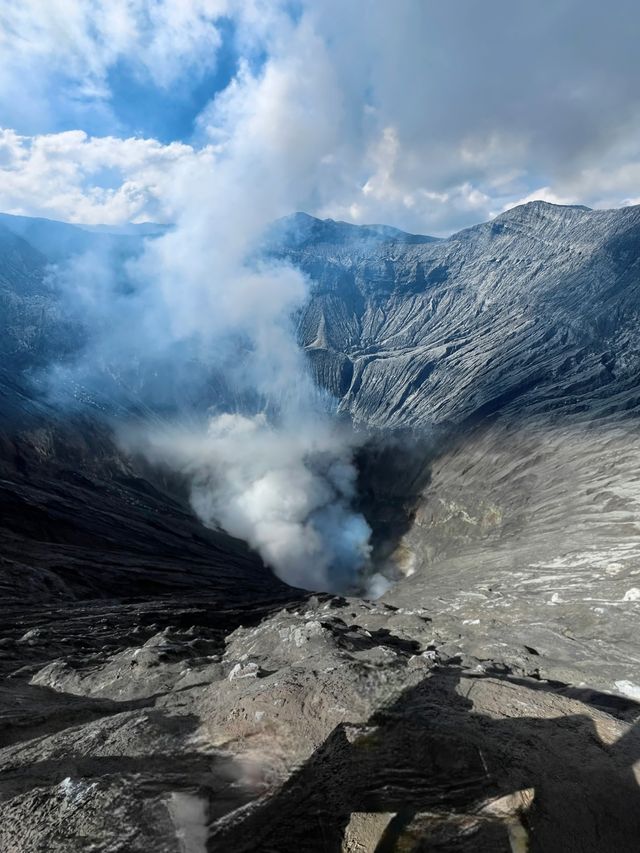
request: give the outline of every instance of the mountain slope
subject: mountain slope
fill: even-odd
[[[439,242],[379,226],[358,227],[299,215],[276,224],[268,238],[271,255],[301,266],[310,277],[310,302],[298,318],[299,336],[317,380],[371,438],[359,457],[361,506],[373,525],[377,560],[398,581],[379,602],[301,593],[279,584],[242,543],[200,526],[187,509],[182,483],[117,451],[103,411],[118,411],[112,399],[83,394],[63,411],[38,398],[29,377],[75,345],[46,280],[47,255],[23,238],[36,232],[42,250],[48,226],[20,223],[20,234],[0,230],[1,316],[6,328],[0,386],[0,590],[5,606],[0,645],[0,845],[18,853],[42,851],[293,851],[472,850],[476,852],[635,851],[640,830],[637,774],[640,685],[640,515],[638,415],[640,210],[594,211],[534,203]],[[215,402],[215,385],[197,405]]]
[[[217,592],[228,601],[253,595],[276,597],[289,594],[246,546],[224,533],[208,530],[193,517],[184,488],[160,474],[152,475],[119,451],[113,442],[111,426],[94,399],[85,393],[86,404],[60,408],[37,392],[33,381],[38,372],[78,351],[84,334],[76,319],[69,319],[48,276],[49,264],[72,251],[115,252],[118,257],[140,251],[140,241],[107,234],[90,234],[67,224],[4,216],[0,225],[0,531],[0,595],[6,607],[77,598],[126,598],[173,593]],[[24,238],[34,239],[40,249],[56,246],[55,254],[47,256]]]
[[[367,241],[280,249],[280,255],[303,267],[314,281],[309,307],[300,320],[300,337],[318,379],[359,423],[382,432],[411,428],[415,443],[400,443],[398,457],[406,456],[407,485],[403,494],[395,462],[393,478],[377,470],[379,514],[387,492],[388,516],[400,502],[410,519],[380,549],[399,576],[410,574],[386,598],[399,606],[429,601],[434,613],[451,624],[452,637],[466,624],[457,651],[501,660],[512,669],[527,669],[525,646],[536,649],[538,670],[547,677],[587,683],[640,696],[640,648],[635,636],[640,596],[640,460],[637,430],[640,407],[640,207],[601,212],[534,202],[434,244],[406,246],[392,240],[374,245]],[[415,436],[421,436],[425,449],[416,451]]]
[[[484,417],[513,404],[521,411],[534,406],[571,408],[579,394],[604,395],[597,390],[609,385],[616,395],[625,381],[632,385],[639,367],[637,326],[640,231],[640,206],[611,211],[593,211],[534,202],[441,241],[414,245],[391,239],[376,243],[356,235],[354,240],[279,247],[276,252],[302,268],[312,280],[312,298],[300,324],[300,341],[308,350],[320,382],[330,389],[357,421],[386,428],[463,422]]]

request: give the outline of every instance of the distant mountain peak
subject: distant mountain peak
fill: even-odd
[[[391,226],[375,224],[360,225],[332,219],[320,219],[303,212],[297,212],[277,220],[267,231],[267,242],[277,242],[285,238],[288,244],[298,247],[308,244],[328,243],[339,244],[346,244],[370,241],[377,243],[384,242],[396,242],[406,244],[420,244],[437,242],[439,238],[423,235],[411,234]]]
[[[590,208],[583,205],[565,205],[553,203],[542,200],[533,200],[510,208],[496,217],[494,221],[524,220],[545,217],[561,218],[564,219],[578,215],[588,214],[595,212]]]

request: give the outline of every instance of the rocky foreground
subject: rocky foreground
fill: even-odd
[[[326,596],[232,608],[204,596],[139,603],[89,602],[13,613],[4,621],[0,645],[5,678],[0,694],[0,849],[10,851],[176,852],[239,851],[627,851],[637,850],[640,825],[640,729],[632,724],[640,707],[630,700],[540,679],[534,648],[521,647],[518,671],[458,652],[457,638],[445,635],[428,610]]]

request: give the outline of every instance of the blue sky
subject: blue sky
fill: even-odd
[[[95,41],[96,52],[106,54],[91,76],[91,60],[86,56],[87,71],[73,61],[66,67],[64,52],[58,58],[47,44],[47,36],[53,40],[56,34],[54,30],[23,34],[24,48],[16,51],[13,58],[20,74],[11,75],[14,83],[20,75],[21,97],[9,97],[8,91],[2,101],[1,123],[26,136],[82,129],[92,136],[149,137],[167,143],[175,140],[190,141],[196,131],[196,119],[215,94],[227,86],[238,69],[235,22],[228,16],[214,16],[202,22],[204,33],[190,56],[189,51],[178,57],[178,66],[167,79],[158,78],[154,68],[140,61],[136,44],[147,44],[154,37],[150,20],[138,22],[139,32],[124,49],[110,52],[103,50],[109,35],[91,31],[93,2],[55,2],[62,14],[67,6],[83,6],[88,11],[81,37],[76,36],[78,53],[92,49],[91,39]],[[5,21],[5,35],[8,41],[16,35],[16,25]],[[74,28],[69,26],[69,52],[73,53]],[[38,10],[33,6],[34,20]]]
[[[152,137],[166,143],[175,140],[189,142],[196,132],[196,120],[202,111],[218,91],[225,89],[237,70],[237,59],[233,39],[233,26],[222,21],[220,28],[223,36],[222,46],[217,52],[216,63],[212,69],[203,69],[202,73],[194,72],[177,81],[170,88],[158,87],[150,77],[140,77],[125,60],[119,62],[109,69],[107,84],[109,88],[111,115],[105,118],[99,109],[95,114],[88,113],[82,127],[93,136],[117,131],[118,135]],[[63,116],[56,130],[65,130],[74,128],[74,116]]]
[[[213,172],[230,151],[247,159],[239,174],[260,163],[260,179],[292,163],[287,196],[292,208],[356,222],[384,222],[415,231],[443,234],[488,218],[517,203],[533,198],[603,207],[640,201],[640,74],[636,48],[640,38],[640,7],[631,0],[559,0],[550,5],[518,0],[439,2],[435,0],[405,0],[400,4],[354,0],[52,0],[3,0],[0,11],[0,210],[92,223],[172,217],[170,186],[190,163],[206,162]],[[302,159],[306,168],[295,183],[291,177]],[[251,147],[236,135],[249,132]]]

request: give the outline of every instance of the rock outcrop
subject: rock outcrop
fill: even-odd
[[[486,660],[465,666],[443,644],[428,611],[321,596],[268,613],[268,608],[235,609],[205,598],[123,606],[70,606],[52,616],[37,613],[37,625],[20,636],[17,623],[4,629],[3,647],[18,646],[23,666],[5,681],[1,696],[0,842],[3,849],[21,851],[212,851],[497,850],[566,851],[634,850],[637,844],[639,787],[634,768],[640,752],[640,735],[631,721],[639,710],[636,703],[495,671]],[[97,627],[95,639],[86,635],[88,617]]]

